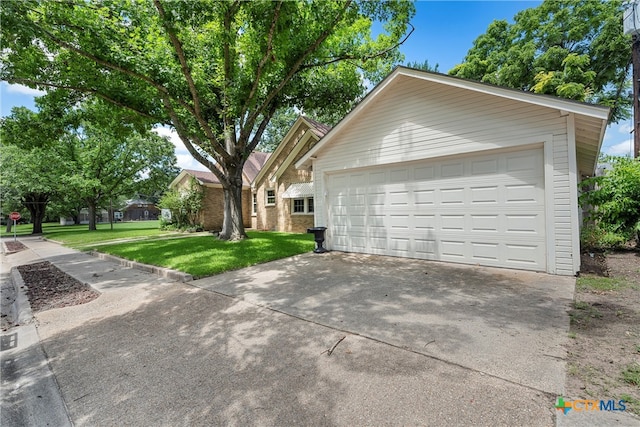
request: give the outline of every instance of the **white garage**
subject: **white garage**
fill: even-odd
[[[379,85],[341,122],[298,162],[297,167],[313,169],[315,190],[315,224],[327,227],[327,248],[334,250],[416,258],[522,269],[572,275],[579,271],[579,232],[580,216],[577,201],[577,184],[582,177],[593,173],[608,114],[605,108],[481,84],[448,76],[401,68],[397,69]]]

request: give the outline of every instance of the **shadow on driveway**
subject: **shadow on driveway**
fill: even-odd
[[[565,346],[569,325],[567,311],[573,297],[575,278],[511,270],[458,265],[400,258],[331,252],[323,255],[307,254],[195,281],[193,285],[230,296],[239,297],[249,302],[340,330],[364,336],[502,378],[529,387],[554,394],[563,393],[566,351]]]

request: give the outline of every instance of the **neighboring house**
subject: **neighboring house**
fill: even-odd
[[[532,270],[564,275],[575,275],[580,269],[579,216],[577,186],[584,176],[593,176],[609,113],[608,108],[523,92],[439,74],[398,67],[296,163],[296,167],[314,172],[314,205],[315,225],[328,227],[326,244],[329,249]]]
[[[113,213],[116,220],[130,221],[139,220],[154,220],[159,219],[160,209],[151,202],[141,199],[132,199],[127,201],[126,202],[126,206],[121,210],[122,216],[118,219],[118,212]]]
[[[173,180],[169,187],[172,188],[188,188],[191,178],[194,177],[197,181],[199,185],[203,186],[204,190],[203,208],[200,214],[200,222],[205,230],[211,230],[218,231],[222,229],[224,213],[224,198],[222,186],[216,176],[211,172],[198,171],[185,169]],[[270,153],[254,152],[248,158],[243,169],[243,182],[242,203],[243,221],[245,227],[251,227],[251,183],[255,178],[258,173],[269,157]]]
[[[99,209],[96,213],[96,223],[109,223],[109,214],[107,210],[103,209]],[[89,208],[84,208],[80,210],[78,219],[80,224],[89,224]],[[61,217],[61,225],[74,224],[73,223],[73,219],[69,220],[65,219],[64,224]]]
[[[313,174],[308,170],[300,170],[295,168],[295,162],[310,149],[329,131],[329,127],[301,115],[296,121],[255,178],[252,184],[252,227],[261,230],[270,230],[288,232],[306,232],[307,228],[313,227],[314,221]]]

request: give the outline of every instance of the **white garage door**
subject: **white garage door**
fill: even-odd
[[[328,244],[331,249],[352,252],[357,252],[545,271],[546,265],[544,203],[544,165],[542,148],[523,151],[497,152],[490,154],[453,157],[356,170],[327,175]]]

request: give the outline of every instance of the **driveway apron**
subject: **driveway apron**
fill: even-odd
[[[512,270],[450,264],[411,259],[332,252],[327,254],[307,254],[195,281],[193,285],[244,300],[352,334],[366,337],[555,395],[563,394],[566,351],[563,346],[567,336],[569,318],[567,312],[574,293],[575,278]]]

